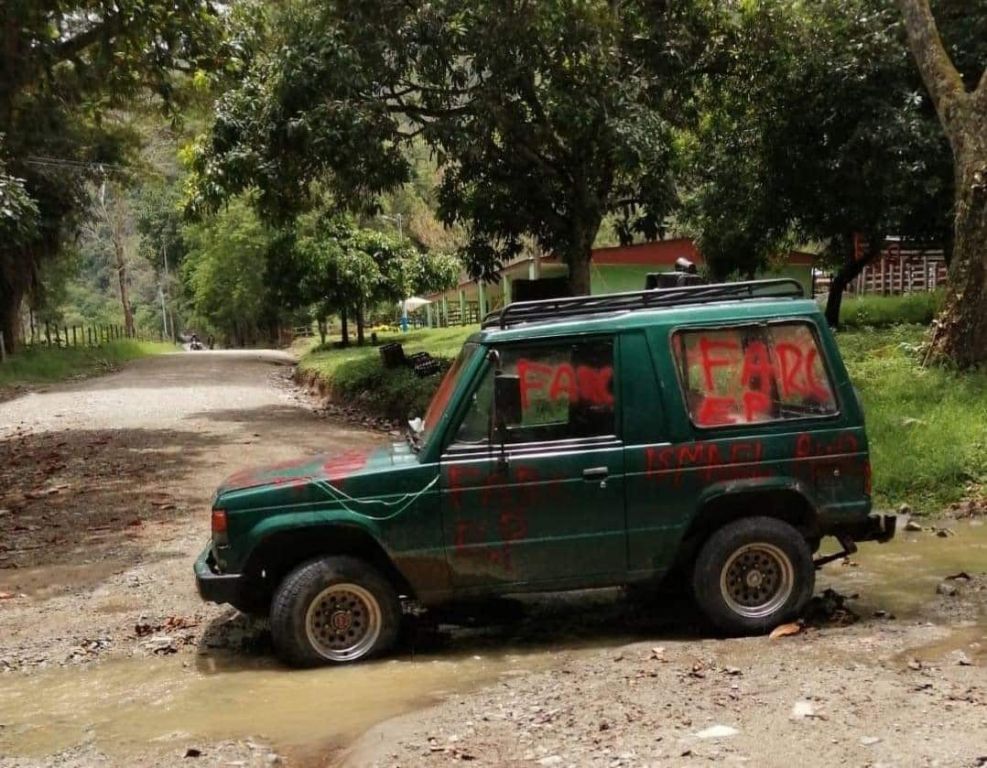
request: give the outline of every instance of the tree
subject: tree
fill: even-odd
[[[955,170],[955,232],[946,303],[940,316],[933,346],[934,355],[964,368],[987,361],[987,68],[976,74],[975,85],[969,85],[946,51],[928,0],[898,0],[913,55],[952,150]]]
[[[902,30],[889,0],[827,0],[799,5],[785,0],[766,0],[722,12],[711,54],[711,76],[697,92],[699,118],[689,150],[685,220],[698,231],[700,245],[718,276],[736,270],[748,275],[796,240],[822,242],[839,268],[830,292],[826,316],[836,326],[844,287],[880,252],[886,235],[898,234],[921,240],[943,240],[952,193],[947,149],[935,120],[915,94],[920,85],[901,49]],[[869,247],[861,260],[855,247],[855,235],[862,232]]]
[[[218,68],[225,53],[217,38],[221,30],[220,18],[211,0],[8,0],[0,5],[0,27],[4,42],[0,49],[0,133],[4,134],[9,173],[20,180],[36,211],[32,235],[18,241],[0,240],[0,330],[15,341],[18,313],[24,294],[39,287],[40,264],[58,254],[65,236],[72,232],[87,204],[86,185],[99,178],[103,169],[127,162],[129,153],[136,145],[135,137],[118,118],[118,110],[144,94],[153,94],[168,111],[175,103],[182,75]]]
[[[104,180],[94,192],[93,197],[92,210],[94,217],[89,224],[90,233],[94,240],[104,233],[113,254],[113,267],[116,274],[119,299],[124,320],[124,327],[128,336],[135,336],[134,316],[129,295],[128,271],[135,244],[131,218],[130,205],[122,187]]]
[[[188,246],[188,253],[181,268],[188,287],[196,318],[223,333],[230,345],[245,346],[257,341],[268,307],[267,279],[270,250],[275,236],[257,217],[248,201],[238,197],[214,216],[188,227],[183,234]]]
[[[302,269],[302,296],[316,307],[316,313],[322,325],[327,315],[336,313],[340,315],[343,345],[349,343],[348,320],[355,317],[357,328],[357,342],[363,345],[365,312],[368,308],[385,303],[391,305],[417,292],[443,291],[454,284],[461,268],[457,259],[441,254],[430,254],[416,250],[409,241],[374,230],[358,227],[350,217],[329,215],[306,220],[306,232],[298,239],[298,251]]]
[[[462,223],[469,237],[462,255],[474,276],[492,277],[501,263],[519,254],[527,237],[568,264],[571,292],[588,293],[591,248],[604,216],[612,214],[625,241],[637,232],[653,238],[675,200],[669,174],[672,151],[671,124],[701,36],[693,29],[695,4],[556,0],[510,4],[495,0],[334,0],[327,2],[308,1],[289,6],[280,20],[285,42],[269,56],[257,61],[240,86],[220,100],[212,133],[197,162],[198,184],[192,210],[200,210],[252,186],[260,190],[258,201],[268,215],[289,217],[309,203],[309,183],[329,179],[336,198],[353,207],[372,205],[378,194],[408,180],[407,145],[420,140],[432,150],[441,170],[437,213],[446,224]]]

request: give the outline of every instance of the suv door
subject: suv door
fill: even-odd
[[[624,509],[623,447],[618,432],[618,403],[614,369],[615,338],[596,337],[499,346],[501,371],[519,376],[521,391],[521,423],[509,424],[503,449],[490,430],[494,367],[490,361],[479,377],[441,461],[444,538],[454,589],[480,590],[508,585],[537,585],[538,589],[604,582],[626,572],[626,529]]]

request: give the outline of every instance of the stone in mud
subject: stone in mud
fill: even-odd
[[[936,588],[936,593],[943,596],[952,597],[958,595],[959,589],[956,584],[949,581],[943,581],[938,584]]]

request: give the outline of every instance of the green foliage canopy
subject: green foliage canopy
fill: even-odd
[[[438,197],[438,215],[446,224],[461,223],[469,235],[463,254],[473,275],[490,276],[502,262],[519,254],[527,237],[568,262],[573,290],[587,292],[590,249],[604,215],[614,214],[622,237],[657,234],[675,199],[671,178],[671,124],[694,57],[702,45],[693,2],[664,3],[554,0],[506,4],[492,0],[333,0],[326,2],[294,2],[276,19],[284,42],[246,72],[241,85],[220,99],[211,138],[201,148],[193,210],[204,209],[248,188],[257,188],[260,207],[269,217],[291,217],[310,204],[311,182],[328,178],[337,198],[353,208],[372,206],[378,194],[408,181],[407,144],[423,140],[432,150],[442,172]]]
[[[119,110],[149,92],[174,116],[183,76],[219,68],[226,53],[220,42],[221,19],[212,0],[7,0],[0,5],[0,27],[4,32],[4,45],[0,47],[0,131],[4,137],[9,173],[20,179],[37,212],[31,237],[0,241],[0,326],[10,338],[15,338],[16,316],[24,293],[36,287],[40,262],[55,255],[87,206],[86,183],[101,175],[101,169],[125,164],[137,138],[119,121]]]

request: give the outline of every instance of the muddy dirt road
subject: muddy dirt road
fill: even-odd
[[[699,765],[712,761],[763,766],[812,765],[987,766],[987,577],[987,528],[977,520],[947,522],[955,536],[928,529],[905,534],[889,546],[866,546],[850,563],[829,565],[819,584],[856,599],[830,600],[802,632],[782,639],[706,639],[687,607],[666,597],[641,604],[613,590],[503,606],[499,623],[412,636],[393,658],[346,669],[287,671],[272,660],[265,627],[197,599],[190,568],[207,535],[209,500],[216,483],[238,468],[315,452],[387,441],[388,436],[321,418],[290,383],[290,358],[277,353],[201,353],[146,359],[108,377],[47,389],[0,405],[0,766],[266,765],[579,766]]]

